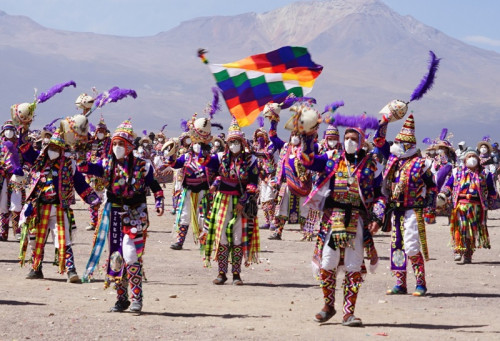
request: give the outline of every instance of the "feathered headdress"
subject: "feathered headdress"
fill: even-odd
[[[54,124],[59,120],[63,118],[57,118],[55,119],[43,127],[42,131],[49,132],[52,134],[53,134],[56,129],[56,128]]]
[[[336,101],[332,103],[325,106],[324,111],[322,114],[327,113],[327,112],[334,113],[339,107],[344,106],[344,103],[341,99],[340,101]]]
[[[211,89],[213,94],[213,98],[211,104],[207,105],[207,107],[205,110],[206,113],[209,114],[211,120],[213,117],[217,111],[219,111],[221,109],[219,103],[219,88],[215,87],[212,87]]]
[[[96,131],[96,127],[91,123],[89,121],[89,131],[92,133]]]
[[[264,117],[260,116],[256,119],[258,120],[259,128],[263,128],[264,126]]]
[[[392,122],[403,118],[406,114],[408,108],[408,104],[413,101],[419,100],[432,88],[439,65],[441,59],[436,57],[433,51],[429,51],[430,57],[428,71],[426,75],[422,78],[418,86],[414,90],[408,102],[400,100],[394,100],[388,103],[380,112],[380,114],[383,114],[382,120],[386,122]]]
[[[333,118],[335,125],[348,128],[359,128],[364,131],[368,129],[376,130],[379,126],[377,118],[371,116],[367,116],[365,112],[363,115],[351,116],[347,116],[337,113]]]
[[[189,131],[188,122],[187,120],[183,119],[180,120],[181,122],[180,126],[182,131],[184,132],[188,132]]]
[[[38,103],[43,103],[54,96],[56,94],[62,92],[65,87],[71,86],[76,87],[76,83],[73,81],[68,81],[68,82],[57,84],[52,87],[46,92],[41,93],[37,98],[36,101]]]
[[[164,130],[168,125],[168,124],[164,124],[161,129],[160,131],[162,134]]]
[[[137,98],[137,94],[135,90],[129,89],[122,89],[116,86],[105,92],[98,94],[95,98],[94,103],[94,107],[86,114],[87,118],[96,108],[101,108],[108,103],[112,102],[116,102],[120,100],[129,96],[133,98]]]

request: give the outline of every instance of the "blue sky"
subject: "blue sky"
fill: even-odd
[[[78,1],[57,0],[0,0],[0,9],[12,15],[26,15],[44,26],[58,29],[128,36],[150,36],[176,26],[182,21],[201,16],[222,15],[233,15],[248,12],[265,12],[295,1],[289,0],[254,0],[250,1],[230,0],[93,0]],[[500,52],[500,22],[497,17],[500,12],[500,0],[381,0],[398,13],[404,15],[410,15],[427,25],[431,26],[455,38],[479,47]]]

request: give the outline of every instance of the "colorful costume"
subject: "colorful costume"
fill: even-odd
[[[101,200],[85,180],[84,176],[76,169],[76,162],[70,158],[64,153],[65,141],[57,130],[52,136],[48,145],[39,153],[29,144],[23,144],[20,148],[25,162],[32,167],[31,173],[32,181],[23,212],[23,225],[20,260],[23,265],[29,237],[32,250],[32,267],[27,279],[43,278],[42,267],[42,261],[44,257],[44,250],[49,231],[54,235],[54,245],[58,252],[58,269],[61,274],[67,271],[68,275],[68,281],[74,283],[80,281],[76,271],[72,247],[71,234],[71,228],[73,217],[70,205],[74,203],[74,191],[76,190],[83,200],[90,205],[96,204]],[[58,152],[54,152],[53,148],[58,148]]]
[[[257,216],[243,216],[243,208],[248,205],[250,200],[256,200],[255,196],[258,184],[258,170],[256,157],[244,151],[245,138],[234,118],[228,132],[227,141],[229,148],[226,152],[212,155],[208,162],[207,167],[218,169],[218,176],[213,185],[216,190],[208,231],[205,248],[205,260],[207,266],[212,258],[212,251],[216,251],[213,257],[218,263],[219,276],[212,282],[217,285],[224,284],[227,280],[226,274],[228,270],[229,255],[231,255],[233,285],[243,285],[240,275],[242,261],[247,265],[253,262],[258,262],[258,253],[260,248],[259,231]]]
[[[169,159],[169,166],[175,169],[179,169],[182,176],[182,190],[177,207],[177,211],[175,223],[176,240],[170,247],[175,250],[181,250],[183,246],[190,224],[192,223],[195,243],[197,243],[200,233],[200,228],[206,230],[208,225],[208,221],[212,204],[211,196],[208,190],[213,180],[213,172],[202,164],[206,161],[204,156],[210,153],[211,130],[210,120],[205,118],[197,118],[194,115],[188,125],[190,129],[190,133],[192,144],[186,153],[177,158],[173,157]]]
[[[273,220],[276,203],[276,196],[277,192],[274,185],[273,181],[276,174],[276,164],[275,155],[276,150],[270,142],[266,131],[261,127],[254,132],[254,155],[257,156],[259,172],[259,187],[261,208],[263,211],[265,219],[265,224],[259,228],[269,229]]]
[[[143,275],[142,266],[142,255],[144,254],[147,232],[149,224],[146,200],[146,186],[149,186],[155,195],[156,208],[160,216],[163,212],[163,192],[153,176],[153,171],[149,162],[135,157],[132,152],[135,135],[129,120],[126,120],[117,128],[112,137],[112,147],[113,153],[99,162],[80,165],[80,169],[86,173],[106,179],[106,200],[96,232],[96,237],[91,255],[82,280],[87,281],[97,267],[106,240],[109,236],[109,255],[106,272],[105,288],[112,282],[116,283],[117,301],[110,311],[119,312],[126,310],[130,304],[128,295],[127,284],[130,285],[132,300],[131,311],[139,313],[142,309],[142,279]]]
[[[337,273],[341,265],[345,270],[344,289],[343,324],[347,326],[360,326],[362,321],[354,316],[355,305],[362,280],[364,231],[371,222],[381,223],[384,215],[385,205],[385,198],[381,195],[380,188],[381,179],[376,159],[373,154],[367,154],[362,148],[364,141],[364,129],[377,127],[377,120],[374,126],[364,125],[364,118],[358,120],[359,126],[352,126],[353,120],[345,120],[347,128],[346,133],[345,151],[339,150],[332,150],[320,155],[314,152],[313,139],[309,136],[305,138],[305,148],[301,156],[301,160],[306,168],[319,172],[319,177],[314,188],[307,199],[320,197],[324,198],[318,206],[323,213],[313,258],[313,268],[315,273],[320,279],[325,303],[323,308],[315,317],[315,322],[327,322],[336,312],[334,308]],[[335,119],[340,124],[341,120]]]
[[[391,269],[397,280],[396,286],[392,289],[387,291],[387,294],[405,294],[407,290],[406,278],[407,256],[410,260],[416,277],[416,290],[412,295],[419,296],[425,295],[427,289],[425,277],[424,259],[429,260],[423,214],[423,209],[429,206],[433,207],[435,203],[436,187],[424,158],[417,156],[416,141],[414,133],[415,129],[413,115],[410,115],[405,122],[402,129],[395,139],[391,149],[392,154],[389,158],[384,173],[383,191],[388,200],[388,214],[385,218],[387,225],[392,217]]]
[[[109,136],[107,127],[102,116],[97,126],[95,135],[93,139],[90,143],[90,150],[87,155],[88,162],[94,163],[107,157],[108,152],[110,151],[111,139]],[[105,182],[103,178],[92,176],[87,176],[90,184],[98,194],[102,201],[105,188]],[[89,209],[91,220],[89,226],[85,229],[90,230],[95,230],[98,220],[100,205],[90,206]]]
[[[471,263],[473,254],[476,248],[491,248],[487,225],[486,213],[489,206],[496,200],[497,194],[495,190],[492,176],[483,170],[482,167],[478,167],[479,159],[478,155],[474,151],[470,151],[465,154],[465,164],[456,168],[441,191],[440,196],[445,201],[445,197],[451,197],[452,205],[450,224],[451,243],[455,253],[458,257],[454,259],[459,261],[463,255],[465,263]],[[476,158],[476,166],[468,167],[467,159]]]
[[[11,180],[13,174],[16,170],[11,163],[11,158],[19,159],[17,135],[17,130],[11,120],[4,122],[1,132],[2,136],[1,140],[2,146],[0,150],[0,158],[2,165],[0,168],[0,241],[8,241],[9,223],[12,222],[12,229],[16,239],[20,241],[21,235],[21,231],[19,223],[20,213],[26,196],[24,184],[21,182]],[[18,175],[23,175],[21,162],[16,166]],[[10,148],[6,148],[8,143]]]

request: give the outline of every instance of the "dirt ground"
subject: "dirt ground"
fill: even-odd
[[[144,306],[142,315],[136,317],[130,313],[108,313],[109,308],[115,303],[115,292],[111,289],[103,290],[103,276],[98,276],[91,284],[66,284],[66,276],[59,275],[47,258],[44,264],[45,280],[26,280],[27,268],[20,268],[17,262],[19,244],[14,241],[1,243],[0,270],[0,340],[100,340],[385,340],[500,340],[500,211],[490,212],[489,227],[492,249],[476,251],[471,265],[455,264],[449,245],[449,233],[445,218],[438,218],[438,223],[427,227],[431,260],[426,264],[428,292],[426,297],[400,296],[385,296],[385,290],[395,285],[389,271],[389,235],[384,233],[376,234],[375,241],[381,259],[377,274],[368,274],[360,291],[355,314],[363,320],[364,328],[350,328],[341,326],[342,296],[341,290],[337,290],[336,315],[327,323],[320,325],[312,320],[323,304],[322,293],[311,271],[310,262],[314,246],[314,242],[301,242],[297,225],[286,226],[282,241],[268,241],[269,231],[261,231],[261,263],[242,270],[243,287],[232,286],[229,281],[223,286],[214,286],[211,281],[217,276],[216,262],[212,268],[204,268],[199,250],[189,234],[183,251],[175,251],[168,248],[172,241],[174,216],[170,214],[170,190],[167,190],[166,214],[161,217],[151,216],[150,236],[146,244],[145,266],[147,281],[144,285]],[[92,233],[85,230],[89,220],[89,215],[83,203],[79,200],[74,207],[78,226],[74,249],[77,271],[81,274],[89,257]],[[415,279],[410,271],[408,281],[409,288],[414,287]],[[47,244],[46,254],[52,254],[53,244]],[[150,210],[154,210],[153,199],[149,197]]]

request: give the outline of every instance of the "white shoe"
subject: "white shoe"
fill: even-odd
[[[86,227],[87,232],[88,231],[92,231],[96,229],[96,227],[92,225],[90,225]]]
[[[462,260],[462,255],[460,254],[455,254],[454,259],[454,261],[458,261],[457,262]]]

